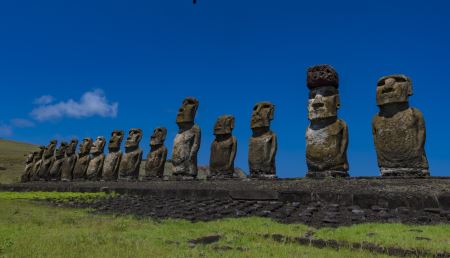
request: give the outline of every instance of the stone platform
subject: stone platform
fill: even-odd
[[[177,181],[127,182],[34,182],[4,185],[0,185],[0,191],[34,191],[115,192],[123,195],[116,198],[110,198],[93,203],[85,204],[74,201],[66,205],[77,207],[90,207],[101,213],[118,213],[161,218],[184,218],[192,220],[207,220],[226,217],[263,216],[275,218],[284,222],[301,222],[319,226],[326,224],[336,224],[343,225],[365,222],[380,221],[401,222],[418,224],[439,223],[448,223],[450,219],[450,177],[435,177],[410,179],[398,178],[391,179],[371,177],[367,178],[326,179],[319,180],[305,179],[253,180]]]

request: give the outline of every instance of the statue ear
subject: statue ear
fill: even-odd
[[[270,109],[269,115],[269,119],[272,120],[274,119],[274,111],[275,107],[273,104],[272,107]]]
[[[340,96],[339,95],[335,95],[336,100],[335,98],[336,102],[336,108],[339,109],[341,104],[340,101]]]
[[[407,88],[407,92],[408,96],[412,96],[413,95],[412,84],[408,84]]]
[[[235,119],[232,115],[229,119],[230,119],[230,123],[231,129],[234,129],[235,123]]]

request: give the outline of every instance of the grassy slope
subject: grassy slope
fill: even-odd
[[[20,181],[20,177],[23,173],[25,157],[29,152],[37,150],[38,146],[30,144],[17,142],[9,140],[0,139],[0,167],[5,168],[7,170],[0,169],[0,183],[9,183],[16,182]]]

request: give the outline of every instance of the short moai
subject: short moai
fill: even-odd
[[[65,152],[65,156],[61,169],[61,181],[71,181],[73,176],[73,172],[77,159],[76,151],[78,143],[78,139],[72,139],[68,145]]]
[[[143,154],[143,150],[139,146],[143,134],[141,129],[137,128],[138,129],[130,129],[125,145],[125,152],[122,157],[119,167],[119,180],[133,181],[138,179],[140,166],[142,159]]]
[[[276,173],[275,158],[277,150],[277,137],[275,133],[271,131],[270,126],[272,119],[273,121],[275,106],[269,102],[259,102],[254,107],[252,112],[251,121],[252,136],[249,141],[249,146],[248,157],[250,177],[255,178],[267,179],[276,178]]]
[[[349,168],[347,158],[348,136],[348,128],[346,123],[342,120],[337,118],[340,105],[340,101],[338,89],[339,83],[339,79],[338,74],[334,68],[329,65],[317,65],[308,68],[307,75],[307,87],[309,88],[308,113],[308,117],[310,124],[306,131],[306,159],[308,170],[306,176],[312,178],[335,177],[347,177]]]
[[[150,152],[148,153],[145,165],[145,174],[141,178],[143,181],[155,179],[159,178],[163,178],[166,159],[167,157],[167,148],[163,145],[166,138],[167,133],[167,129],[163,127],[158,127],[160,128],[155,128],[150,140]]]
[[[80,149],[77,158],[73,171],[73,180],[77,181],[84,180],[85,180],[86,176],[86,172],[90,161],[90,151],[92,144],[92,138],[86,137],[88,138],[84,138],[80,145]]]
[[[53,159],[55,151],[57,145],[57,141],[55,140],[51,140],[49,144],[47,145],[46,149],[43,154],[42,163],[39,170],[38,175],[39,179],[43,181],[49,179],[49,175],[54,159]]]
[[[413,94],[411,79],[403,74],[385,76],[379,79],[377,84],[376,101],[379,108],[379,113],[373,117],[372,128],[374,141],[377,154],[378,165],[382,176],[404,176],[408,177],[421,176],[429,176],[428,163],[424,148],[426,135],[424,118],[421,112],[417,109],[409,106],[408,98]]]
[[[215,138],[211,145],[210,161],[209,166],[210,173],[208,177],[214,179],[229,178],[233,178],[234,174],[234,161],[236,156],[237,148],[237,142],[236,138],[232,135],[232,131],[234,128],[235,120],[234,116],[228,115],[223,115],[218,118],[214,126],[214,132]]]
[[[199,103],[197,99],[189,97],[183,100],[183,102],[178,112],[176,120],[179,130],[174,140],[174,144],[172,154],[173,173],[172,174],[175,179],[195,179],[198,173],[197,162],[197,155],[200,147],[201,137],[201,131],[199,126],[194,122]]]
[[[38,174],[43,161],[44,151],[45,153],[46,147],[44,146],[40,146],[38,151],[35,152],[33,158],[33,168],[30,177],[30,181],[39,181],[39,176]]]
[[[104,137],[102,136],[98,136],[92,146],[90,150],[91,157],[86,173],[86,179],[88,180],[95,181],[100,180],[103,167],[103,165],[105,157],[104,152],[104,148],[106,141]]]
[[[37,153],[35,152],[31,152],[26,156],[24,172],[21,177],[21,182],[25,182],[30,181],[34,165],[34,155]]]
[[[122,157],[122,153],[120,150],[121,144],[123,140],[124,136],[124,131],[118,130],[114,130],[111,135],[108,147],[108,153],[106,157],[104,162],[102,176],[102,180],[107,181],[113,181],[117,180],[120,163]]]
[[[58,181],[62,178],[61,177],[62,166],[64,162],[65,154],[67,147],[67,143],[63,141],[60,145],[56,150],[53,159],[52,166],[49,173],[49,179],[53,181]]]

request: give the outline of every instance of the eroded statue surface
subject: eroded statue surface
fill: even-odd
[[[86,177],[86,173],[90,160],[90,150],[93,142],[91,138],[84,138],[80,145],[80,149],[77,158],[73,172],[73,180],[84,180]]]
[[[46,149],[46,147],[44,146],[40,146],[39,149],[39,151],[36,151],[33,156],[33,167],[32,172],[30,178],[30,180],[34,181],[38,181],[39,179],[39,175],[38,175],[41,165],[43,161],[43,156]]]
[[[214,131],[215,139],[211,145],[210,162],[209,168],[210,170],[209,178],[233,178],[234,174],[234,161],[236,156],[237,146],[237,142],[236,138],[232,135],[232,131],[234,128],[235,118],[230,115],[225,115],[219,117],[216,122],[214,127]]]
[[[72,180],[73,172],[77,159],[76,151],[78,143],[78,139],[72,139],[66,148],[64,161],[63,162],[61,169],[61,181],[70,181]]]
[[[44,152],[42,160],[42,164],[40,166],[39,173],[38,171],[38,176],[40,180],[48,180],[51,166],[52,166],[54,153],[56,148],[57,142],[56,140],[51,140],[49,144],[47,146]]]
[[[49,175],[51,181],[58,181],[61,179],[61,175],[62,167],[64,161],[66,149],[67,147],[67,143],[63,141],[62,143],[61,141],[60,147],[56,149],[53,159],[53,160]]]
[[[112,181],[117,180],[121,158],[122,158],[122,153],[120,150],[121,144],[124,137],[124,131],[118,130],[114,130],[111,135],[108,147],[108,153],[106,157],[104,162],[102,175],[102,179],[106,181]]]
[[[429,176],[428,163],[424,149],[425,141],[425,124],[423,115],[418,109],[409,107],[408,97],[412,95],[412,82],[406,75],[387,75],[378,80],[377,87],[376,100],[380,110],[378,114],[374,116],[372,123],[372,129],[377,155],[378,164],[382,176]]]
[[[337,118],[337,112],[340,106],[340,101],[338,89],[339,83],[338,75],[334,68],[328,65],[317,65],[312,67],[308,68],[307,77],[307,85],[310,91],[308,103],[308,118],[310,122],[306,132],[306,158],[308,170],[307,177],[319,178],[324,177],[344,177],[348,176],[349,165],[347,159],[348,135],[348,128],[346,124],[343,120]]]
[[[90,150],[91,157],[86,173],[86,179],[94,181],[99,180],[101,177],[102,170],[105,157],[104,154],[104,148],[106,141],[104,137],[103,136],[99,136],[93,144]]]
[[[128,137],[125,144],[125,152],[122,157],[119,168],[119,179],[124,180],[137,180],[139,175],[139,170],[142,158],[143,152],[139,145],[142,138],[142,129],[131,129],[129,132]]]
[[[145,173],[142,177],[142,180],[151,180],[157,178],[163,178],[166,159],[167,157],[167,148],[163,145],[166,138],[167,133],[167,129],[163,127],[158,127],[160,128],[155,128],[150,140],[150,151],[147,156],[145,167]]]
[[[31,152],[26,156],[24,171],[21,177],[21,182],[25,182],[30,181],[31,178],[34,165],[34,154],[35,156],[36,152]]]
[[[183,102],[178,112],[176,120],[179,130],[174,140],[174,144],[172,153],[173,175],[175,177],[183,179],[192,179],[196,178],[198,172],[197,163],[197,154],[200,147],[201,135],[201,131],[199,126],[195,124],[194,120],[199,103],[197,99],[188,97]]]
[[[259,102],[254,107],[252,112],[251,121],[252,136],[249,142],[249,149],[248,156],[250,177],[259,178],[276,178],[276,173],[275,158],[277,150],[277,137],[275,133],[271,131],[270,124],[274,117],[274,112],[275,106],[269,102]]]

